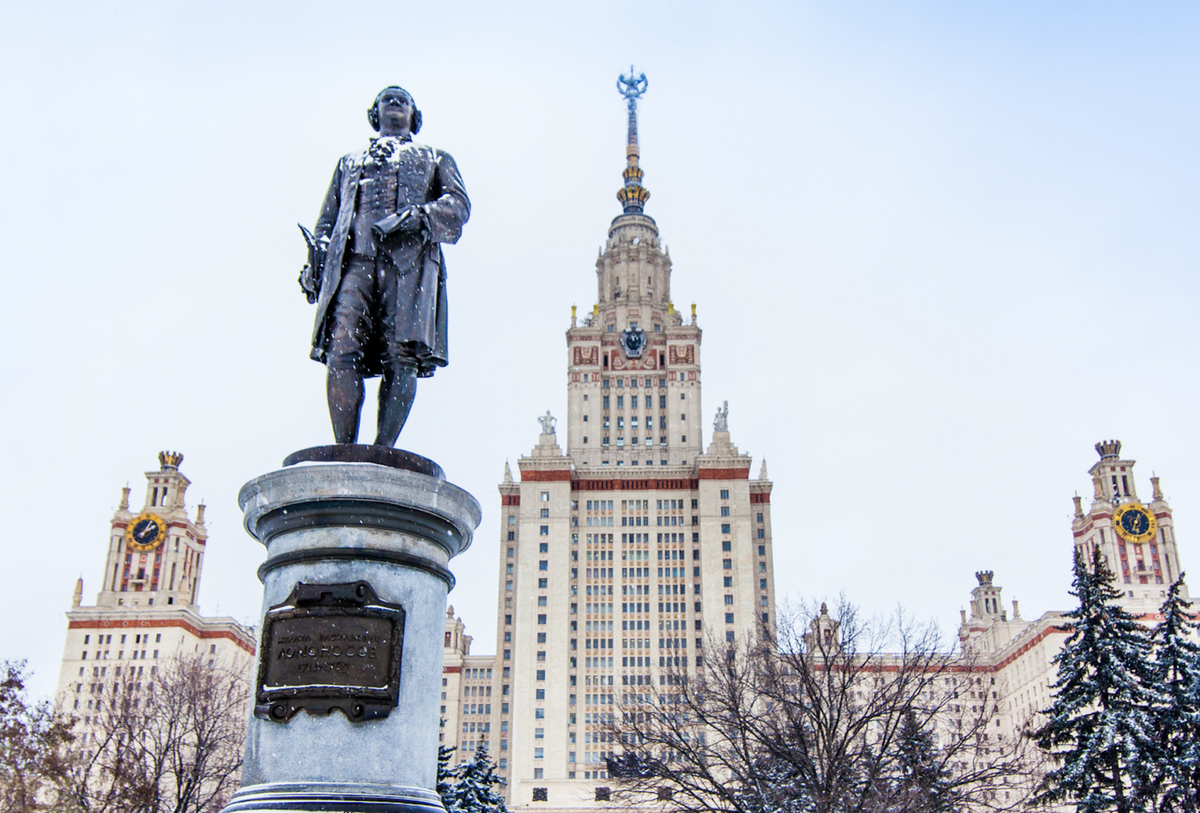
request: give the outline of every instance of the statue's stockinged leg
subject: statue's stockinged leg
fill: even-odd
[[[336,444],[351,444],[357,442],[360,414],[364,396],[364,387],[362,375],[354,370],[342,370],[329,367],[327,378],[327,399]]]
[[[415,371],[411,366],[404,364],[390,364],[384,373],[379,391],[378,426],[375,445],[393,447],[407,419],[415,398],[417,383]]]

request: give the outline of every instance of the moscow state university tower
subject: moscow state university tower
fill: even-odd
[[[617,196],[624,211],[612,221],[596,267],[597,303],[581,320],[573,316],[566,334],[566,377],[569,404],[565,430],[547,415],[533,452],[519,460],[519,481],[506,469],[502,484],[496,664],[488,741],[507,781],[510,807],[546,810],[587,807],[602,803],[610,782],[605,759],[621,751],[604,730],[604,722],[642,698],[672,693],[671,683],[695,674],[714,648],[772,635],[775,619],[769,482],[764,464],[752,480],[752,460],[732,443],[727,406],[705,413],[702,401],[701,332],[694,314],[681,316],[671,298],[671,263],[654,220],[643,212],[649,193],[642,184],[636,121],[637,81],[623,79],[623,92],[630,104],[624,183]]]

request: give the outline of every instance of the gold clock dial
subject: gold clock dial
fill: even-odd
[[[1154,537],[1157,531],[1157,521],[1153,514],[1145,507],[1136,503],[1129,503],[1118,506],[1114,512],[1113,517],[1114,528],[1119,536],[1129,542],[1140,543],[1148,540]]]
[[[165,541],[167,529],[165,521],[156,515],[148,512],[144,512],[130,522],[125,531],[124,537],[128,548],[134,551],[142,552],[151,550],[157,547]]]

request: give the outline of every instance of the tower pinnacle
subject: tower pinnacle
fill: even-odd
[[[618,91],[626,98],[629,112],[627,145],[626,149],[627,165],[623,173],[624,185],[617,193],[618,200],[622,203],[624,214],[641,214],[650,194],[641,182],[644,174],[638,165],[640,156],[637,133],[637,101],[645,92],[648,86],[648,82],[644,73],[635,74],[632,64],[629,76],[620,75],[617,82]]]

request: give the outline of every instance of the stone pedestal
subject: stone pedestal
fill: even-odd
[[[468,547],[482,514],[474,497],[441,478],[436,464],[395,469],[393,464],[305,462],[266,474],[245,485],[239,495],[247,530],[267,547],[268,558],[259,571],[264,593],[254,712],[249,721],[241,788],[224,811],[405,811],[409,813],[443,813],[435,790],[444,623],[448,590],[453,584],[448,561]]]

